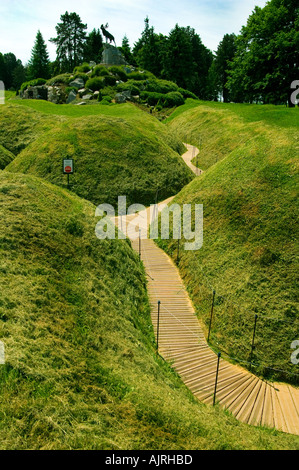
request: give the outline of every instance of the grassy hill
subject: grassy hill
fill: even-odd
[[[299,336],[298,313],[298,155],[298,109],[269,106],[221,104],[189,101],[168,120],[167,126],[184,140],[201,148],[199,156],[194,162],[206,172],[186,186],[174,200],[179,204],[199,203],[204,205],[204,244],[201,250],[194,252],[181,252],[180,270],[207,333],[209,325],[213,288],[216,294],[211,343],[216,351],[221,350],[224,357],[235,358],[245,366],[249,366],[255,315],[258,315],[254,354],[255,372],[269,378],[278,378],[299,384],[298,367],[291,362],[291,344]],[[164,241],[160,245],[176,259],[177,243]]]
[[[60,186],[66,186],[67,179],[62,173],[62,161],[64,157],[75,158],[75,173],[71,178],[71,188],[73,192],[97,205],[105,202],[115,204],[118,196],[127,195],[129,205],[134,202],[148,205],[154,202],[157,189],[160,188],[159,195],[160,199],[173,195],[192,179],[192,174],[179,157],[183,150],[181,142],[156,119],[131,104],[109,106],[93,105],[80,106],[56,105],[44,101],[22,100],[14,102],[10,101],[0,109],[0,144],[17,157],[5,168],[11,172],[26,173],[38,176]]]
[[[0,146],[0,170],[4,169],[14,158],[14,155],[1,145]]]
[[[95,237],[94,230],[97,220],[94,216],[95,206],[71,193],[34,176],[17,174],[1,171],[0,176],[1,223],[0,300],[0,339],[5,344],[6,364],[0,366],[0,449],[133,449],[180,449],[299,449],[298,437],[244,425],[217,407],[213,408],[197,402],[165,362],[156,356],[143,268],[127,241],[100,241]]]

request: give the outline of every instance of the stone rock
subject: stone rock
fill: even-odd
[[[79,106],[82,105],[86,105],[86,102],[81,102],[79,103],[74,104]]]
[[[68,96],[66,103],[68,104],[74,101],[75,100],[76,100],[77,95],[75,91],[73,90],[72,89]]]
[[[125,90],[121,93],[128,99],[131,99],[131,90]]]
[[[85,83],[83,79],[79,77],[77,78],[71,82],[69,84],[70,87],[74,87],[78,89],[84,88]]]
[[[137,102],[139,101],[140,97],[139,95],[132,95],[131,98],[132,101]]]
[[[129,67],[125,67],[124,70],[126,74],[129,74],[133,72],[133,70]]]
[[[89,94],[93,94],[93,91],[87,88],[83,88],[79,90],[78,89],[78,93],[81,98],[85,95]]]
[[[82,99],[86,101],[91,100],[93,97],[93,95],[89,94],[82,96]]]
[[[119,93],[115,95],[115,102],[118,104],[125,103],[127,99],[127,96],[123,93]]]
[[[22,97],[24,99],[32,99],[39,100],[37,99],[47,100],[48,98],[48,87],[43,85],[39,86],[31,86],[29,87],[23,92]]]
[[[126,62],[123,56],[119,50],[119,49],[112,45],[105,42],[104,46],[104,50],[102,56],[102,60],[101,64],[104,65],[108,66],[117,65],[126,65]]]
[[[66,95],[65,94],[60,87],[56,86],[49,86],[48,89],[48,101],[49,101],[55,104],[61,104],[65,103],[66,99]]]

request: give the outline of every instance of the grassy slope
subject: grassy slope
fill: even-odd
[[[14,155],[1,145],[0,146],[0,170],[4,169],[14,158]]]
[[[7,168],[7,171],[34,174],[63,187],[66,183],[66,177],[62,175],[62,157],[74,157],[76,172],[71,178],[71,188],[76,194],[97,204],[104,203],[116,204],[118,195],[126,195],[129,204],[136,202],[148,205],[154,202],[157,189],[164,188],[159,193],[160,199],[173,195],[192,179],[192,174],[184,165],[179,155],[184,150],[179,140],[166,130],[158,120],[129,104],[112,106],[92,105],[83,106],[57,105],[47,102],[27,100],[8,104],[0,110],[0,121],[6,127],[15,131],[0,134],[0,142],[9,150],[18,155]],[[17,116],[13,121],[12,115]]]
[[[183,189],[174,201],[181,203],[202,203],[204,207],[204,246],[199,252],[182,252],[180,270],[207,331],[209,321],[213,287],[217,292],[211,345],[232,356],[245,361],[249,361],[255,313],[259,315],[256,338],[255,362],[264,365],[254,370],[267,377],[282,378],[298,384],[298,367],[291,363],[291,342],[298,339],[298,145],[297,141],[298,123],[298,109],[268,106],[224,105],[213,103],[197,103],[190,101],[169,120],[168,126],[184,139],[198,146],[198,136],[201,136],[202,145],[197,164],[207,172]],[[176,243],[162,242],[163,247],[176,258]],[[267,367],[278,369],[277,373],[270,371]]]
[[[11,174],[5,171],[0,173],[1,225],[1,258],[0,337],[6,348],[6,366],[0,366],[0,449],[284,449],[299,449],[298,437],[243,425],[222,410],[205,406],[195,400],[168,366],[156,356],[143,270],[138,260],[126,241],[98,241],[94,234],[94,205],[33,176]]]

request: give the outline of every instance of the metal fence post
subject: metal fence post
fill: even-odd
[[[158,309],[157,326],[157,351],[158,353],[159,345],[159,332],[160,316],[160,307],[161,303],[162,302],[158,301]]]
[[[217,291],[213,290],[213,297],[211,311],[210,319],[209,330],[208,337],[207,341],[209,342],[211,329],[213,313],[214,308],[214,304],[216,292]]]
[[[251,349],[250,358],[250,371],[251,369],[252,359],[254,348],[255,350],[255,346],[254,342],[255,344],[256,327],[258,315],[255,315],[254,327],[253,334]]]
[[[213,406],[215,406],[216,400],[217,387],[218,379],[219,369],[221,354],[219,351],[218,355],[217,368],[216,373],[215,384],[214,395],[213,402]]]
[[[141,259],[141,229],[139,229],[139,259]]]

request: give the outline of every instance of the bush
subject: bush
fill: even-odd
[[[104,82],[103,78],[97,77],[93,77],[95,78],[90,78],[86,83],[86,88],[88,88],[92,90],[93,91],[97,91],[101,90],[104,86]]]
[[[67,73],[68,74],[62,74],[52,78],[47,81],[47,85],[52,86],[58,85],[59,84],[63,84],[68,85],[71,80],[73,80],[73,76],[71,74]]]
[[[109,74],[109,72],[107,68],[103,66],[99,65],[97,65],[93,70],[92,74],[91,75],[92,79],[94,77],[104,76],[108,76]]]
[[[145,85],[145,90],[147,91],[161,93],[165,94],[171,92],[178,91],[178,87],[174,82],[163,80],[155,79],[157,80],[148,80]]]
[[[75,67],[75,68],[73,72],[75,75],[78,71],[80,73],[86,73],[90,71],[91,69],[91,68],[88,63],[83,63],[82,65]]]
[[[105,101],[109,102],[110,104],[112,101],[112,97],[107,95],[103,95],[103,96],[102,100]]]
[[[184,98],[181,93],[177,92],[171,92],[164,95],[164,107],[169,107],[180,106],[184,104],[185,102]]]
[[[182,88],[178,88],[177,92],[181,93],[184,98],[190,98],[198,100],[198,98],[195,94],[188,90]]]
[[[133,96],[141,95],[140,94],[140,88],[133,84],[134,81],[128,81],[128,82],[117,85],[117,92],[121,92],[129,90]]]
[[[21,91],[25,91],[28,87],[33,86],[39,86],[43,85],[47,83],[47,80],[40,78],[25,82],[22,84],[20,89]]]
[[[112,99],[114,98],[117,92],[115,87],[107,86],[105,86],[101,91],[103,98],[104,96],[108,96],[112,97]]]
[[[77,88],[73,87],[66,87],[65,92],[68,96],[71,91],[75,91],[76,93],[78,92]]]
[[[120,80],[121,80],[124,82],[126,82],[128,80],[127,75],[121,66],[111,66],[110,68],[109,66],[109,71]]]
[[[105,86],[115,86],[116,84],[116,78],[113,76],[109,75],[104,77],[104,82]]]
[[[164,99],[164,95],[161,93],[152,92],[142,91],[140,95],[141,100],[143,100],[147,102],[150,106],[154,106],[156,105]]]
[[[101,100],[99,104],[102,105],[109,105],[112,103],[110,101],[106,100],[107,96],[105,99]]]
[[[140,81],[141,80],[146,80],[155,79],[155,77],[152,73],[147,71],[145,72],[144,72],[137,71],[127,74],[128,79],[136,80]]]

